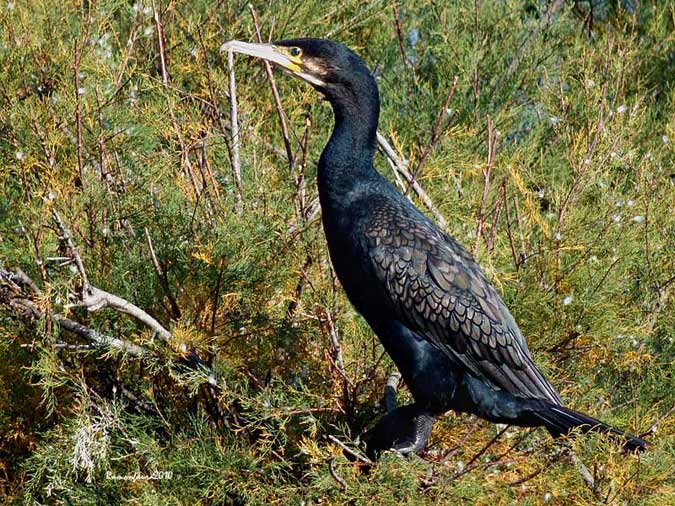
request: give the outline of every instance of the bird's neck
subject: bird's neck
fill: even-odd
[[[373,158],[376,146],[376,137],[379,114],[379,96],[373,79],[371,93],[360,93],[356,96],[330,100],[334,111],[335,124],[333,132],[320,158],[318,176],[319,191],[323,206],[334,204],[347,204],[350,196],[363,180],[374,175]]]

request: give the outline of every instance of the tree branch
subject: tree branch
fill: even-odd
[[[157,320],[135,305],[120,297],[95,287],[90,284],[79,252],[72,239],[72,235],[57,211],[53,208],[52,215],[60,233],[60,239],[65,242],[70,256],[77,266],[83,285],[79,303],[72,305],[83,307],[90,311],[94,311],[108,307],[112,308],[127,314],[148,327],[166,343],[171,339],[171,333],[162,326]]]
[[[434,204],[430,197],[414,178],[407,168],[408,164],[404,159],[399,158],[395,151],[383,135],[378,130],[377,135],[377,140],[380,147],[390,162],[392,169],[401,174],[432,214],[440,226],[444,228],[447,226],[447,221]]]

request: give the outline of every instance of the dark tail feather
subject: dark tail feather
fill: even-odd
[[[535,411],[535,416],[539,418],[553,437],[558,437],[567,434],[574,429],[577,428],[583,432],[595,431],[614,435],[624,440],[623,446],[625,450],[632,451],[645,451],[651,444],[638,437],[610,426],[588,415],[573,410],[557,404],[547,403],[542,408]]]

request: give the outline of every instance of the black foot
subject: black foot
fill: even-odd
[[[366,453],[371,459],[375,459],[382,452],[388,450],[394,450],[404,455],[418,453],[423,450],[431,433],[435,419],[433,415],[415,404],[411,404],[397,408],[387,414],[372,428],[364,434],[362,438],[366,445]]]

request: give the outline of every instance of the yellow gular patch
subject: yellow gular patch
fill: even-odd
[[[287,69],[293,72],[299,72],[301,69],[301,63],[299,58],[290,58],[289,56],[289,61],[286,66]],[[297,62],[294,60],[298,60]]]

